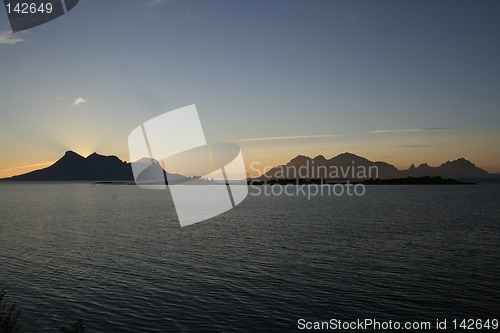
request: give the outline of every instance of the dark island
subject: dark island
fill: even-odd
[[[459,181],[453,178],[444,178],[437,176],[433,177],[427,176],[422,177],[412,177],[393,179],[383,179],[385,180],[378,179],[372,180],[374,179],[364,180],[362,184],[369,185],[473,185],[476,183],[469,182]]]
[[[430,176],[426,176],[422,177],[413,177],[390,179],[374,179],[356,180],[334,179],[306,179],[302,178],[294,179],[248,179],[248,185],[309,185],[313,184],[318,185],[351,184],[378,185],[472,185],[476,183],[460,181],[452,178],[444,178],[437,176],[432,177]]]

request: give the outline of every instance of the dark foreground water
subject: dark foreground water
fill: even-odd
[[[55,332],[83,317],[88,332],[267,331],[295,331],[300,318],[312,321],[336,319],[353,320],[360,318],[400,321],[429,321],[434,323],[436,319],[500,318],[500,186],[496,184],[468,186],[371,186],[363,197],[281,197],[250,196],[237,208],[211,220],[180,229],[169,194],[130,186],[78,184],[0,184],[0,285],[21,310],[21,322],[25,332]]]

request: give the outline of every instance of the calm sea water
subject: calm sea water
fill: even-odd
[[[21,310],[21,322],[25,332],[55,332],[83,317],[88,332],[267,331],[295,331],[298,318],[313,320],[373,318],[380,320],[416,320],[433,321],[437,318],[500,318],[500,184],[488,184],[469,186],[371,186],[363,197],[281,197],[250,196],[237,208],[211,220],[180,229],[169,193],[145,190],[132,186],[77,184],[0,184],[0,285]]]

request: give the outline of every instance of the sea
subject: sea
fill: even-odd
[[[371,319],[380,324],[412,323],[412,328],[404,331],[434,331],[436,323],[446,321],[448,329],[464,320],[482,321],[500,319],[500,184],[452,185],[368,185],[363,195],[325,195],[307,196],[300,192],[289,195],[268,195],[251,187],[249,196],[236,208],[204,222],[181,228],[169,192],[149,190],[130,185],[112,185],[85,183],[0,183],[0,289],[5,290],[7,303],[16,302],[22,332],[58,332],[82,318],[86,332],[278,332],[302,331],[326,322],[330,331],[341,330],[344,322],[349,324]],[[387,326],[365,331],[397,331]],[[359,327],[344,327],[344,331],[359,331]],[[432,324],[433,329],[422,329],[427,322]]]

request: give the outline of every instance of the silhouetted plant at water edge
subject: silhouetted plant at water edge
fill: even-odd
[[[20,332],[20,327],[18,323],[19,312],[16,308],[15,304],[13,303],[9,306],[5,299],[6,294],[4,290],[0,290],[0,333],[9,333]]]

